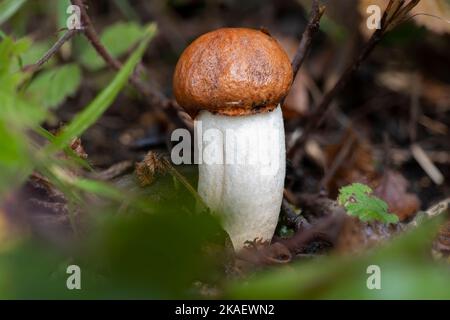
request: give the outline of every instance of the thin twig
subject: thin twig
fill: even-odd
[[[103,59],[108,65],[117,70],[118,70],[123,66],[120,62],[110,55],[106,48],[102,45],[96,31],[93,26],[92,22],[88,14],[84,5],[83,0],[71,0],[72,4],[78,6],[80,10],[81,16],[81,20],[83,24],[84,28],[84,33],[91,44],[97,52]]]
[[[319,29],[319,23],[322,16],[325,10],[325,6],[320,5],[318,0],[314,0],[312,6],[308,24],[300,39],[300,42],[295,55],[292,62],[293,76],[295,80],[295,78],[305,59],[308,53],[311,46],[312,39]],[[283,105],[285,99],[280,103]]]
[[[309,119],[305,129],[302,135],[294,144],[288,152],[288,156],[292,157],[295,153],[298,157],[292,161],[297,164],[303,155],[303,152],[294,153],[295,151],[302,148],[312,131],[321,125],[326,117],[331,103],[336,96],[348,83],[354,74],[359,68],[362,63],[370,54],[383,37],[386,32],[394,27],[408,11],[406,9],[410,10],[419,2],[416,0],[410,2],[403,8],[404,0],[398,3],[393,0],[390,0],[388,5],[383,14],[380,24],[380,28],[375,31],[360,53],[357,57],[341,76],[334,86],[324,97],[322,101],[317,107]]]
[[[313,37],[318,32],[319,28],[319,23],[322,16],[325,10],[325,6],[320,5],[318,0],[314,0],[313,3],[309,21],[306,28],[301,37],[299,45],[296,53],[292,62],[292,66],[294,77],[294,79],[296,75],[304,61],[310,48]]]
[[[323,97],[323,99],[312,114],[305,128],[303,133],[288,152],[288,156],[292,156],[294,151],[303,146],[312,131],[320,125],[326,117],[330,104],[340,90],[346,86],[356,70],[358,70],[361,64],[367,57],[377,44],[378,44],[382,37],[382,33],[381,29],[377,29],[361,53],[350,67],[349,66],[332,89]],[[300,159],[295,159],[294,164]]]
[[[306,229],[310,227],[309,223],[301,214],[297,214],[294,210],[291,205],[286,198],[283,198],[281,208],[282,218],[287,226],[293,228],[296,232],[300,229]]]
[[[161,107],[165,114],[165,115],[157,109],[154,110],[161,116],[175,121],[177,126],[183,126],[191,127],[192,125],[187,117],[183,116],[183,112],[179,106],[176,103],[154,88],[142,82],[138,74],[134,73],[129,80],[132,85],[143,95],[147,98],[149,104]],[[101,42],[97,32],[94,27],[92,22],[83,3],[83,0],[71,0],[72,4],[80,7],[81,19],[84,29],[84,34],[96,51],[110,67],[116,70],[120,70],[122,66],[122,63],[111,55]]]
[[[50,60],[51,57],[57,53],[64,43],[65,43],[71,39],[75,35],[79,32],[83,30],[79,29],[68,29],[64,34],[36,63],[25,66],[22,69],[22,71],[27,72],[33,72],[40,68],[43,65]]]
[[[439,169],[433,162],[427,154],[419,144],[413,143],[410,148],[412,154],[415,159],[430,178],[436,185],[441,185],[445,180],[444,176]]]

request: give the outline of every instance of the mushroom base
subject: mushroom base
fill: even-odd
[[[247,240],[253,240],[257,238],[270,241],[274,233],[278,220],[282,200],[285,174],[285,147],[284,128],[281,107],[279,106],[271,112],[241,116],[229,116],[213,114],[207,111],[200,112],[195,122],[195,127],[197,139],[196,145],[202,156],[199,160],[199,171],[198,192],[207,205],[215,212],[223,216],[224,229],[229,233],[235,250],[240,250]]]

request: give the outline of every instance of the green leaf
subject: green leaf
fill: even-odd
[[[0,25],[1,25],[5,22],[11,17],[24,5],[27,0],[4,0],[0,2]]]
[[[31,161],[25,142],[25,138],[21,133],[14,130],[2,119],[0,119],[0,197],[0,201],[6,193],[16,186],[19,185],[23,178],[28,174],[31,167]]]
[[[81,69],[75,64],[69,64],[64,66],[44,71],[37,76],[31,83],[27,90],[28,93],[44,106],[52,108],[56,107],[62,103],[67,97],[73,95],[77,90],[81,82]]]
[[[79,136],[87,129],[98,120],[98,119],[106,110],[110,106],[126,83],[128,79],[133,72],[135,67],[141,59],[148,44],[155,34],[157,29],[155,24],[151,24],[146,30],[144,38],[137,49],[135,50],[126,63],[110,84],[81,112],[76,116],[68,126],[64,128],[60,134],[55,139],[53,143],[46,148],[47,153],[57,151],[63,148],[75,137]]]
[[[371,221],[375,220],[387,223],[398,223],[398,217],[394,214],[389,213],[387,204],[382,200],[372,195],[373,190],[369,186],[359,183],[355,183],[351,185],[343,187],[339,190],[338,203],[345,208],[349,215],[358,217],[361,221]]]
[[[143,37],[145,29],[134,22],[128,23],[119,22],[106,28],[101,35],[100,39],[102,43],[112,56],[116,58],[119,57],[125,53]],[[81,53],[80,62],[90,70],[94,71],[106,66],[103,60],[91,46],[89,46]]]

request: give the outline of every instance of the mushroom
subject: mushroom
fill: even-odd
[[[280,102],[287,94],[293,79],[293,72],[288,56],[275,39],[263,31],[244,28],[223,28],[202,35],[185,49],[176,66],[173,81],[174,94],[177,101],[194,120],[198,151],[199,170],[198,193],[204,201],[213,211],[222,213],[224,226],[230,237],[236,251],[242,249],[246,241],[251,241],[257,238],[270,241],[274,233],[277,223],[282,200],[285,174],[285,148],[284,127]]]

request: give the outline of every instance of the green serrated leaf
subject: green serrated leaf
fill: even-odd
[[[26,91],[45,107],[53,108],[59,105],[69,96],[75,93],[81,82],[81,69],[75,64],[70,64],[45,71],[38,75],[31,83]]]
[[[359,183],[355,183],[351,185],[343,187],[339,190],[338,203],[345,208],[349,215],[358,217],[361,221],[380,221],[386,223],[398,223],[398,217],[394,214],[389,213],[387,204],[382,200],[371,194],[374,192],[369,186]]]
[[[120,22],[110,26],[105,29],[100,38],[101,42],[113,57],[117,58],[124,54],[144,36],[145,29],[136,23],[131,22],[129,23]],[[90,70],[94,71],[106,66],[103,60],[91,46],[89,46],[81,53],[80,62]]]

